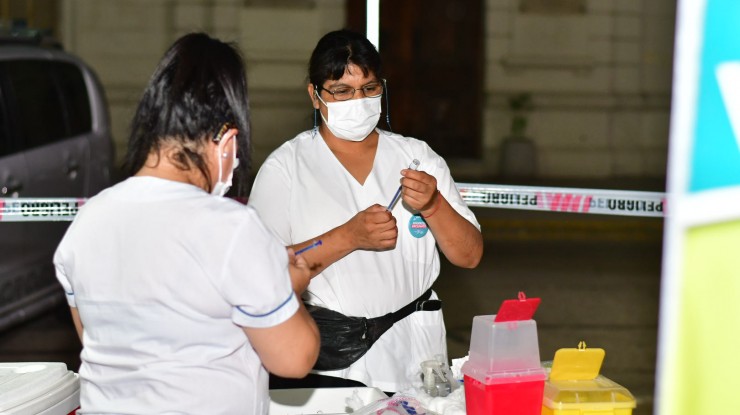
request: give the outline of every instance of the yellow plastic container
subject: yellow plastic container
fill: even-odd
[[[636,402],[633,396],[626,388],[599,374],[605,353],[603,349],[586,349],[585,343],[581,342],[578,348],[570,349],[560,349],[556,352],[548,379],[545,383],[543,400],[542,415],[631,415],[633,410],[636,406]]]

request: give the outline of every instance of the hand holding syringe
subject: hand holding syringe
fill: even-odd
[[[386,210],[391,211],[401,195],[402,187],[400,184],[395,194],[388,206]],[[408,168],[409,169],[413,170],[417,170],[420,164],[420,161],[414,158]]]
[[[320,239],[301,249],[291,252],[291,249],[288,250],[289,254],[289,272],[292,286],[295,292],[300,293],[304,292],[307,288],[311,279],[311,268],[304,258],[299,255],[323,244]]]
[[[299,255],[306,251],[307,251],[318,246],[322,245],[322,240],[317,240],[311,244],[300,249],[296,251],[295,250],[295,255]]]

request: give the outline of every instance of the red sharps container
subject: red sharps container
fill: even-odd
[[[504,301],[496,315],[474,316],[468,360],[463,366],[466,409],[468,415],[540,415],[542,409],[543,393],[546,376],[545,369],[541,367],[536,323],[532,318],[540,301],[538,298],[528,299],[520,292],[519,299]]]

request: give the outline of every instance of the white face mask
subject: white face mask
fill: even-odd
[[[362,141],[371,133],[376,126],[379,120],[381,111],[381,96],[369,98],[353,99],[327,103],[317,94],[318,99],[328,108],[328,120],[321,114],[322,118],[331,132],[337,137],[343,139],[351,141]]]
[[[239,164],[239,160],[236,156],[236,140],[234,137],[233,146],[233,152],[232,150],[233,158],[232,169],[224,182],[221,181],[222,171],[222,161],[223,157],[219,154],[218,161],[218,168],[219,176],[217,181],[213,187],[211,191],[212,195],[220,196],[224,196],[228,191],[232,185],[233,176],[235,171]]]

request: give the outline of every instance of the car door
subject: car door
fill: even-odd
[[[23,291],[23,274],[32,260],[25,253],[30,252],[27,236],[28,223],[22,222],[9,221],[9,215],[5,212],[4,217],[0,217],[0,328],[5,320],[9,320],[19,297],[19,291]],[[28,172],[22,144],[13,132],[7,109],[6,93],[8,84],[0,72],[0,199],[3,206],[0,206],[0,214],[4,213],[9,204],[24,191],[28,182]]]
[[[12,199],[19,196],[28,180],[26,162],[22,153],[2,153],[3,142],[0,146],[0,198],[8,202],[0,202],[0,242],[0,266],[8,263],[18,256],[17,254],[25,250],[27,241],[25,237],[28,228],[24,222],[10,221],[9,214],[4,212],[5,208],[9,210],[12,203]],[[8,136],[1,136],[0,140],[4,142],[8,140]],[[0,293],[3,287],[0,283]]]
[[[0,62],[0,74],[3,84],[3,96],[6,109],[7,129],[20,145],[19,152],[13,158],[17,164],[25,166],[25,173],[21,186],[16,186],[15,194],[22,198],[81,198],[85,193],[86,170],[89,158],[89,141],[79,130],[90,130],[89,110],[87,119],[76,119],[67,106],[68,91],[76,87],[69,83],[68,75],[74,71],[70,63],[53,61],[50,54],[39,51],[34,56],[11,59]],[[62,290],[55,278],[52,260],[54,251],[69,225],[68,221],[43,220],[12,224],[13,232],[19,233],[23,243],[8,241],[9,251],[18,253],[11,260],[15,265],[1,276],[8,283],[2,295],[7,297],[0,307],[0,328],[19,319],[21,314],[30,315],[63,300]],[[84,90],[80,99],[87,100],[86,88],[78,69],[79,83]]]
[[[4,188],[8,195],[23,198],[68,198],[79,199],[89,197],[110,185],[114,154],[106,102],[103,91],[95,74],[84,62],[60,49],[40,47],[32,42],[0,44],[0,136],[0,191]],[[17,222],[0,221],[0,330],[31,317],[64,300],[63,292],[54,275],[53,254],[70,222],[53,220],[49,215],[39,221]]]
[[[15,121],[15,127],[25,146],[24,154],[28,172],[27,182],[20,195],[25,198],[60,197],[79,197],[84,194],[87,163],[89,156],[89,142],[84,136],[71,132],[69,116],[60,80],[59,68],[67,69],[71,64],[39,59],[21,59],[2,63],[5,74],[11,85],[9,96],[14,102],[11,113]],[[27,237],[35,249],[52,253],[68,226],[69,222],[47,222],[29,222]],[[90,124],[89,117],[85,122]]]
[[[15,116],[18,131],[25,143],[25,156],[29,170],[29,185],[24,193],[24,197],[72,197],[83,194],[86,162],[89,157],[89,146],[87,140],[71,131],[68,119],[68,108],[61,90],[59,68],[67,68],[73,64],[40,60],[17,60],[4,63],[6,75],[10,80],[15,101]],[[80,73],[79,78],[82,91],[86,90]],[[86,123],[90,125],[89,114]]]

